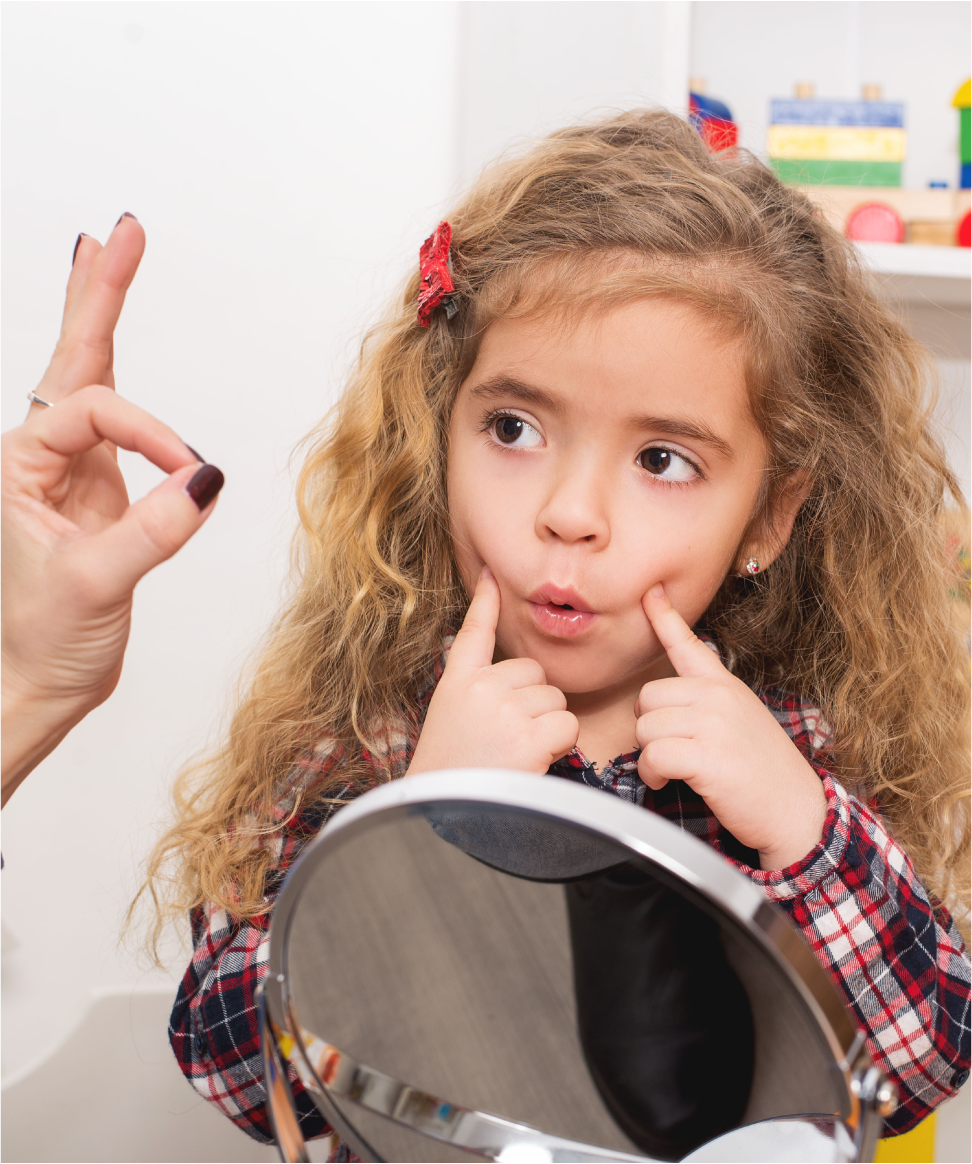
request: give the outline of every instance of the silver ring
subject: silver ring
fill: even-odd
[[[53,407],[53,404],[45,399],[36,394],[33,390],[27,392],[27,397],[31,404],[36,404],[43,407],[49,408]]]

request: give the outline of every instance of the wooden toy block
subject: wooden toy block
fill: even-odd
[[[941,189],[907,190],[896,188],[861,188],[813,185],[805,187],[803,191],[817,207],[822,215],[834,228],[843,233],[847,218],[856,207],[866,202],[881,202],[891,207],[907,224],[920,222],[938,224],[952,231],[954,240],[955,223],[969,210],[972,196],[969,191]]]
[[[953,221],[925,221],[918,220],[907,223],[907,243],[917,245],[954,246],[956,242],[956,227]]]
[[[738,128],[732,119],[731,111],[723,102],[693,90],[689,95],[689,110],[690,120],[702,137],[711,152],[716,152],[733,148],[738,144]]]
[[[970,104],[972,104],[972,81],[968,80],[956,91],[951,104],[959,110],[959,155],[960,159],[959,186],[963,189],[968,189],[970,185],[970,162],[972,162],[972,123],[970,123]]]
[[[877,128],[771,125],[768,131],[768,154],[773,157],[812,160],[840,160],[902,162],[906,155],[906,131],[896,128]]]
[[[952,105],[958,108],[969,108],[972,103],[972,79],[968,79],[959,88],[954,95]]]
[[[713,118],[706,118],[701,121],[699,129],[703,139],[711,152],[720,152],[724,150],[734,148],[738,143],[738,127],[734,122]]]
[[[900,162],[786,158],[771,157],[768,161],[779,179],[785,183],[801,185],[900,187],[902,166]]]
[[[701,92],[693,91],[689,95],[689,101],[690,113],[703,117],[714,117],[726,121],[733,121],[732,114],[729,108],[724,102]]]
[[[777,125],[838,126],[882,128],[904,128],[904,104],[897,102],[824,99],[772,99],[770,110],[770,124]]]

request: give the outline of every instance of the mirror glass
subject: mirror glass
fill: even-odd
[[[304,884],[285,939],[285,967],[297,1019],[307,1029],[355,1059],[453,1104],[503,1117],[553,1136],[643,1158],[678,1160],[734,1129],[776,1116],[840,1111],[847,1097],[820,1027],[775,959],[727,914],[700,898],[664,865],[650,863],[614,841],[551,815],[496,804],[444,803],[383,811],[333,835]],[[384,1160],[470,1160],[483,1158],[429,1138],[338,1097],[342,1116]]]

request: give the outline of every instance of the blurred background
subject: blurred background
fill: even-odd
[[[62,296],[78,231],[104,239],[121,212],[132,211],[147,230],[147,250],[115,336],[119,391],[163,419],[226,473],[227,484],[213,519],[187,549],[140,584],[124,675],[115,696],[81,725],[18,792],[3,815],[3,1157],[8,1160],[271,1160],[193,1095],[170,1059],[163,1032],[167,1011],[188,955],[173,936],[167,970],[152,969],[117,938],[141,865],[166,816],[170,784],[179,767],[218,733],[242,665],[281,602],[294,517],[292,450],[335,400],[365,328],[416,261],[418,248],[466,182],[508,146],[598,110],[660,103],[687,115],[690,89],[727,104],[741,145],[766,158],[771,99],[795,96],[858,99],[867,85],[904,107],[907,148],[888,199],[907,227],[907,243],[865,242],[862,248],[889,297],[936,353],[942,384],[941,420],[967,495],[969,479],[969,250],[947,245],[921,245],[913,220],[955,224],[961,162],[955,93],[969,75],[969,6],[962,0],[772,2],[401,2],[388,3],[6,3],[2,11],[2,424],[17,426],[57,339]],[[131,494],[141,495],[160,479],[155,469],[124,457]],[[941,1121],[937,1160],[970,1159]],[[934,183],[931,211],[899,200]]]

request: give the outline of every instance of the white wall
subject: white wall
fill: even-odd
[[[681,111],[687,109],[691,4],[680,0],[636,4],[621,0],[526,0],[510,3],[474,0],[460,6],[463,44],[460,83],[459,153],[462,178],[473,178],[485,162],[515,142],[548,131],[604,108],[626,109],[641,104],[662,104]]]
[[[460,175],[468,178],[510,141],[607,105],[679,98],[681,76],[702,72],[749,126],[765,118],[766,98],[808,75],[828,92],[849,92],[850,57],[824,22],[848,6],[837,3],[418,3],[6,4],[3,33],[3,427],[18,424],[56,338],[62,290],[78,230],[104,237],[122,210],[135,212],[148,231],[148,249],[117,333],[116,362],[119,390],[166,420],[228,475],[217,512],[197,540],[139,587],[132,640],[120,688],[35,773],[4,812],[3,1068],[9,1076],[45,1055],[80,1016],[90,992],[153,982],[115,942],[139,863],[154,839],[176,768],[214,731],[239,665],[279,604],[293,512],[289,451],[332,402],[361,330],[414,259]],[[861,5],[860,26],[870,28],[871,9],[904,23],[908,52],[927,61],[906,93],[863,61],[859,80],[884,80],[888,94],[911,102],[912,156],[918,158],[914,121],[928,75],[928,106],[951,134],[952,53],[965,54],[968,36],[947,31],[968,6],[925,2]],[[953,177],[939,143],[914,178]],[[129,457],[124,465],[135,495],[154,484],[157,475]],[[967,362],[948,369],[967,410]],[[762,40],[740,20],[758,9]],[[891,35],[861,36],[861,55]]]
[[[647,104],[687,107],[687,95],[690,3],[569,0],[555,6],[506,0],[487,2],[475,0],[462,6],[462,37],[460,164],[463,177],[473,178],[484,162],[528,135],[544,133],[606,107],[621,108]]]
[[[164,419],[226,473],[227,483],[213,518],[192,545],[140,585],[124,676],[113,698],[84,722],[17,793],[3,815],[3,1069],[9,1075],[45,1053],[80,1015],[90,990],[151,980],[116,943],[119,924],[180,763],[207,738],[219,718],[241,660],[278,606],[294,512],[288,454],[332,402],[358,333],[416,259],[454,180],[457,7],[450,3],[146,4],[6,4],[3,31],[3,425],[19,424],[57,337],[61,296],[78,230],[104,238],[124,209],[138,215],[149,242],[116,337],[117,380],[121,392]],[[156,471],[126,457],[130,490],[140,495],[158,479]],[[423,78],[434,65],[435,87],[423,91]]]

